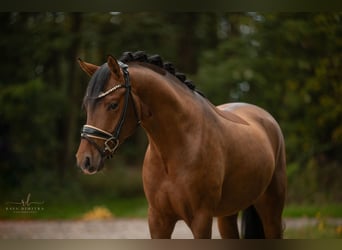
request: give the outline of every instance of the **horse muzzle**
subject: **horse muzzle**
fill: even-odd
[[[104,165],[104,161],[102,157],[93,157],[90,155],[86,153],[81,154],[77,153],[76,157],[77,161],[77,165],[84,174],[91,175],[96,173],[103,169]]]

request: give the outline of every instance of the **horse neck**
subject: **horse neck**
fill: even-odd
[[[198,119],[198,109],[196,104],[196,100],[193,93],[180,83],[174,82],[171,78],[153,71],[153,70],[139,66],[134,67],[130,67],[130,73],[132,85],[132,90],[138,97],[143,109],[147,109],[150,114],[148,117],[142,117],[141,122],[142,126],[145,130],[149,139],[151,145],[156,145],[161,151],[167,145],[167,149],[174,148],[179,148],[180,145],[185,145],[189,137],[196,129],[196,125],[199,124]]]

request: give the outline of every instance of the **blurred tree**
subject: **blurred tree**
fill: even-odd
[[[42,171],[52,171],[59,175],[62,179],[65,167],[71,163],[71,156],[75,146],[75,132],[79,129],[74,119],[78,119],[83,88],[79,85],[78,72],[75,67],[80,41],[79,33],[82,14],[46,13],[5,13],[1,15],[3,30],[1,48],[4,53],[4,60],[1,69],[1,82],[2,90],[0,95],[1,111],[1,121],[2,133],[7,136],[1,139],[1,147],[7,149],[1,152],[1,165],[6,165],[10,167],[10,172],[16,176],[15,180],[9,178],[8,182],[13,186],[17,186],[23,176],[29,172]],[[19,171],[24,168],[28,171]]]
[[[262,72],[267,80],[273,82],[275,86],[273,91],[264,100],[273,105],[274,112],[278,113],[287,136],[289,160],[294,161],[302,160],[307,161],[314,156],[322,167],[332,161],[337,161],[341,164],[342,159],[340,153],[342,144],[341,128],[342,108],[339,104],[339,97],[342,93],[341,85],[342,79],[341,69],[342,55],[342,13],[299,13],[289,14],[265,15],[259,31],[260,47],[258,56],[261,60],[256,70]],[[268,86],[265,81],[264,86]]]
[[[218,18],[217,26],[213,26],[212,29],[215,29],[218,35],[218,39],[217,46],[203,51],[200,58],[198,74],[196,76],[196,81],[200,87],[213,103],[218,104],[230,101],[236,101],[242,98],[246,99],[249,92],[251,87],[250,81],[256,76],[256,72],[251,71],[256,53],[256,49],[253,45],[252,37],[254,33],[255,20],[250,15],[243,13],[231,13],[229,14],[223,14]]]
[[[341,83],[342,79],[341,69],[342,55],[342,13],[280,13],[272,14],[250,13],[229,14],[221,20],[221,27],[226,27],[217,49],[208,50],[203,53],[199,71],[197,78],[205,92],[216,104],[228,101],[245,101],[254,103],[267,109],[278,119],[284,131],[287,143],[288,161],[299,163],[303,168],[313,157],[321,167],[331,164],[341,165],[342,160],[340,155],[342,139],[341,133],[342,107],[338,98],[342,93]]]
[[[70,43],[66,51],[65,56],[67,67],[66,105],[68,109],[65,116],[64,138],[66,138],[65,143],[64,157],[64,162],[60,165],[60,169],[59,173],[62,179],[64,175],[66,170],[66,169],[71,167],[75,165],[75,158],[73,152],[77,151],[76,150],[77,144],[77,139],[79,135],[79,126],[78,119],[80,111],[80,105],[84,91],[83,87],[80,83],[81,77],[80,79],[81,73],[76,62],[76,57],[77,59],[79,54],[81,43],[81,32],[83,17],[81,13],[73,13],[69,15],[70,20],[70,24],[65,31],[70,34]]]
[[[179,37],[179,33],[183,28],[183,21],[173,22],[169,14],[153,13],[76,13],[49,12],[45,13],[0,13],[1,38],[0,45],[3,60],[0,69],[1,77],[0,82],[1,86],[0,101],[1,106],[0,119],[1,136],[0,141],[1,152],[0,163],[4,167],[0,170],[1,174],[12,177],[5,180],[2,184],[11,188],[18,186],[23,176],[37,172],[53,172],[59,176],[58,180],[63,181],[66,170],[75,164],[74,156],[79,140],[79,129],[84,120],[80,110],[83,95],[88,79],[78,67],[76,61],[77,57],[82,57],[86,60],[99,64],[103,62],[107,54],[115,53],[118,58],[123,51],[132,50],[145,50],[151,53],[158,53],[167,59],[181,62],[178,52],[186,49],[181,49],[184,39]],[[134,165],[142,159],[146,143],[146,139],[142,135],[141,130],[122,151],[129,163]],[[197,14],[179,13],[178,19],[191,21],[191,25],[198,27]],[[198,51],[193,51],[191,55],[191,64],[196,65]],[[197,39],[194,32],[187,46],[192,46],[191,41]],[[136,161],[131,161],[137,153]],[[198,17],[207,16],[203,14]]]

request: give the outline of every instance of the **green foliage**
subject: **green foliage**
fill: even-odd
[[[286,109],[282,115],[287,122],[284,122],[284,129],[291,131],[291,135],[290,142],[295,144],[287,146],[290,154],[290,161],[299,157],[293,158],[298,149],[303,152],[307,152],[306,161],[311,157],[322,153],[333,160],[334,157],[339,157],[336,150],[341,149],[342,138],[338,138],[338,131],[342,128],[338,118],[342,117],[341,106],[337,97],[342,93],[338,83],[341,83],[341,75],[337,61],[341,61],[342,57],[341,52],[341,43],[337,34],[341,33],[341,19],[333,14],[304,14],[292,19],[287,18],[281,22],[279,29],[288,31],[283,36],[286,42],[284,47],[274,49],[274,57],[280,56],[285,60],[286,64],[280,64],[275,71],[284,76],[287,71],[290,75],[283,77],[281,82],[284,87],[283,105]],[[332,29],[337,36],[331,36]],[[279,23],[271,23],[274,28]],[[326,19],[326,23],[321,21]]]
[[[129,217],[146,218],[148,209],[146,198],[141,196],[125,198],[110,198],[106,195],[100,195],[95,198],[97,199],[73,200],[60,200],[54,203],[49,200],[43,200],[46,202],[41,206],[45,209],[36,213],[12,213],[7,211],[2,208],[0,210],[0,218],[3,219],[43,219],[54,220],[69,219],[73,220],[82,219],[83,215],[97,207],[107,207],[115,217]]]
[[[58,129],[56,121],[58,121],[59,115],[63,106],[63,100],[61,96],[47,88],[40,79],[35,79],[24,84],[15,84],[3,87],[0,94],[1,120],[0,124],[5,136],[2,139],[2,146],[6,152],[2,152],[4,157],[1,159],[2,173],[5,177],[1,184],[5,186],[16,186],[22,183],[21,177],[25,174],[33,171],[37,171],[42,168],[48,171],[53,171],[54,164],[52,163],[55,152],[60,146],[60,142],[57,137],[51,136],[57,134]]]
[[[89,197],[95,197],[99,195],[104,194],[108,197],[113,198],[122,197],[126,197],[143,196],[143,190],[141,172],[141,168],[128,167],[122,162],[116,158],[112,160],[112,165],[109,161],[109,167],[106,168],[101,172],[93,176],[81,175],[78,177],[80,182],[82,185],[82,189],[84,194],[89,195]]]
[[[218,104],[229,101],[239,101],[250,102],[263,107],[275,116],[282,128],[285,136],[286,143],[290,192],[289,196],[298,201],[298,193],[305,200],[317,201],[317,197],[311,199],[308,195],[313,193],[317,196],[324,194],[330,198],[340,200],[340,198],[329,196],[326,188],[337,185],[339,179],[335,175],[341,167],[341,160],[342,141],[341,132],[342,106],[340,101],[342,76],[341,71],[342,53],[342,17],[341,13],[287,13],[275,14],[250,13],[235,16],[238,20],[237,33],[229,39],[223,40],[217,48],[202,53],[197,79],[211,100]],[[330,183],[322,181],[322,176],[329,179]],[[245,29],[246,21],[249,29]]]
[[[330,218],[341,218],[342,216],[342,205],[339,203],[320,203],[315,205],[311,203],[306,203],[308,204],[290,204],[285,207],[284,212],[284,217],[293,218],[298,218],[302,217],[313,218],[321,217]]]
[[[303,228],[301,227],[297,229],[287,229],[284,233],[284,238],[287,239],[341,239],[342,237],[341,230],[340,226],[331,225],[319,224],[317,225],[311,226],[307,226]],[[320,226],[320,225],[324,225],[325,226]]]

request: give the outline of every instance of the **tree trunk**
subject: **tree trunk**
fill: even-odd
[[[66,58],[68,64],[68,72],[66,92],[67,96],[67,107],[65,119],[65,134],[64,163],[60,166],[59,171],[59,175],[61,180],[63,180],[67,168],[75,166],[75,157],[74,157],[76,149],[75,139],[77,134],[79,130],[78,123],[81,103],[82,90],[82,86],[80,83],[80,77],[81,79],[80,71],[76,70],[77,62],[76,60],[78,56],[80,46],[81,36],[81,29],[83,17],[82,13],[70,13],[70,26],[69,31],[72,38],[71,42],[70,47],[67,51]]]
[[[180,60],[178,64],[179,70],[188,73],[195,73],[197,69],[197,55],[199,54],[198,47],[198,43],[197,38],[195,33],[198,19],[198,15],[195,13],[186,13],[183,15],[181,15],[178,21],[179,34],[178,43],[178,52]]]

